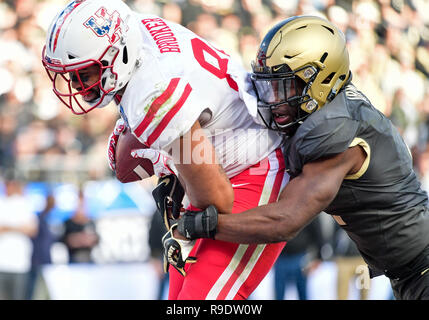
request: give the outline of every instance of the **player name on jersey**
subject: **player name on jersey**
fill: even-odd
[[[143,19],[142,22],[150,34],[157,45],[161,53],[172,52],[181,52],[177,40],[169,26],[165,22],[165,21],[160,18],[149,18],[147,19]]]

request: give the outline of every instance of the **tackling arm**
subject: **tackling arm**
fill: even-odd
[[[306,164],[301,174],[290,182],[282,192],[277,202],[254,208],[238,214],[217,216],[218,222],[215,239],[220,240],[239,243],[270,243],[290,240],[318,214],[328,206],[335,197],[345,176],[357,172],[363,164],[366,155],[361,147],[355,146],[338,155]]]

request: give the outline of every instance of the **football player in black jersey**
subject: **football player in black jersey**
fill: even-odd
[[[268,243],[289,240],[322,211],[331,215],[357,245],[373,276],[384,274],[390,278],[395,297],[399,299],[429,299],[429,225],[428,196],[422,189],[412,166],[412,159],[408,148],[391,122],[371,104],[369,100],[352,85],[345,37],[333,24],[322,18],[310,16],[297,16],[283,21],[270,30],[262,41],[253,67],[252,80],[258,99],[258,113],[269,128],[283,132],[287,137],[285,144],[286,164],[292,179],[279,196],[278,202],[258,207],[239,214],[217,214],[216,208],[210,207],[201,213],[186,213],[179,221],[178,230],[189,239],[211,237],[219,240],[242,243]]]

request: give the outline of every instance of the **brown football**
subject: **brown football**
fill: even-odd
[[[148,148],[138,140],[127,127],[120,135],[116,147],[115,155],[116,167],[116,176],[119,181],[123,183],[133,182],[147,178],[154,174],[154,170],[152,162],[150,160],[143,158],[133,158],[131,155],[131,150]]]

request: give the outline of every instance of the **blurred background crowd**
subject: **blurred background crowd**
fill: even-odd
[[[0,0],[0,197],[0,238],[0,252],[3,248],[2,237],[7,233],[8,217],[4,217],[6,208],[22,212],[21,227],[13,231],[34,241],[43,225],[43,212],[48,211],[50,197],[55,197],[58,206],[65,206],[58,198],[72,199],[73,206],[53,213],[45,228],[61,225],[60,231],[54,229],[54,243],[62,239],[63,244],[70,246],[64,239],[67,230],[81,228],[68,221],[78,209],[79,199],[90,202],[88,189],[95,190],[88,182],[105,181],[101,188],[114,189],[116,196],[134,194],[122,186],[110,186],[113,177],[107,163],[106,152],[107,140],[118,116],[116,109],[111,105],[101,110],[95,110],[84,116],[75,116],[63,106],[53,93],[51,84],[41,64],[41,53],[47,29],[52,18],[68,1],[62,0]],[[189,0],[125,0],[136,11],[155,14],[184,25],[228,53],[248,70],[263,36],[275,23],[292,15],[307,14],[323,16],[335,23],[346,35],[349,50],[354,83],[399,129],[413,154],[415,168],[425,189],[429,189],[429,0]],[[99,247],[102,236],[96,234],[102,228],[110,230],[106,223],[82,227],[90,232],[87,247]],[[88,210],[90,218],[78,218],[82,226],[96,219],[96,212],[119,210],[111,203],[102,210]],[[4,270],[22,273],[30,271],[30,265],[15,270],[5,262],[0,261],[0,292]],[[154,204],[147,200],[150,205],[144,207],[146,224],[150,222]],[[28,204],[37,203],[31,208],[26,208],[11,199],[17,195]],[[57,192],[61,186],[71,186],[72,192]],[[148,190],[153,186],[153,180],[143,184],[143,189]],[[133,202],[134,209],[142,208],[132,200],[121,204]],[[146,252],[144,257],[135,260],[150,259]],[[14,298],[0,293],[0,298]],[[334,254],[325,251],[325,258]],[[31,255],[29,247],[23,245],[27,251]],[[73,254],[69,252],[69,263]],[[48,260],[40,264],[53,262]]]

